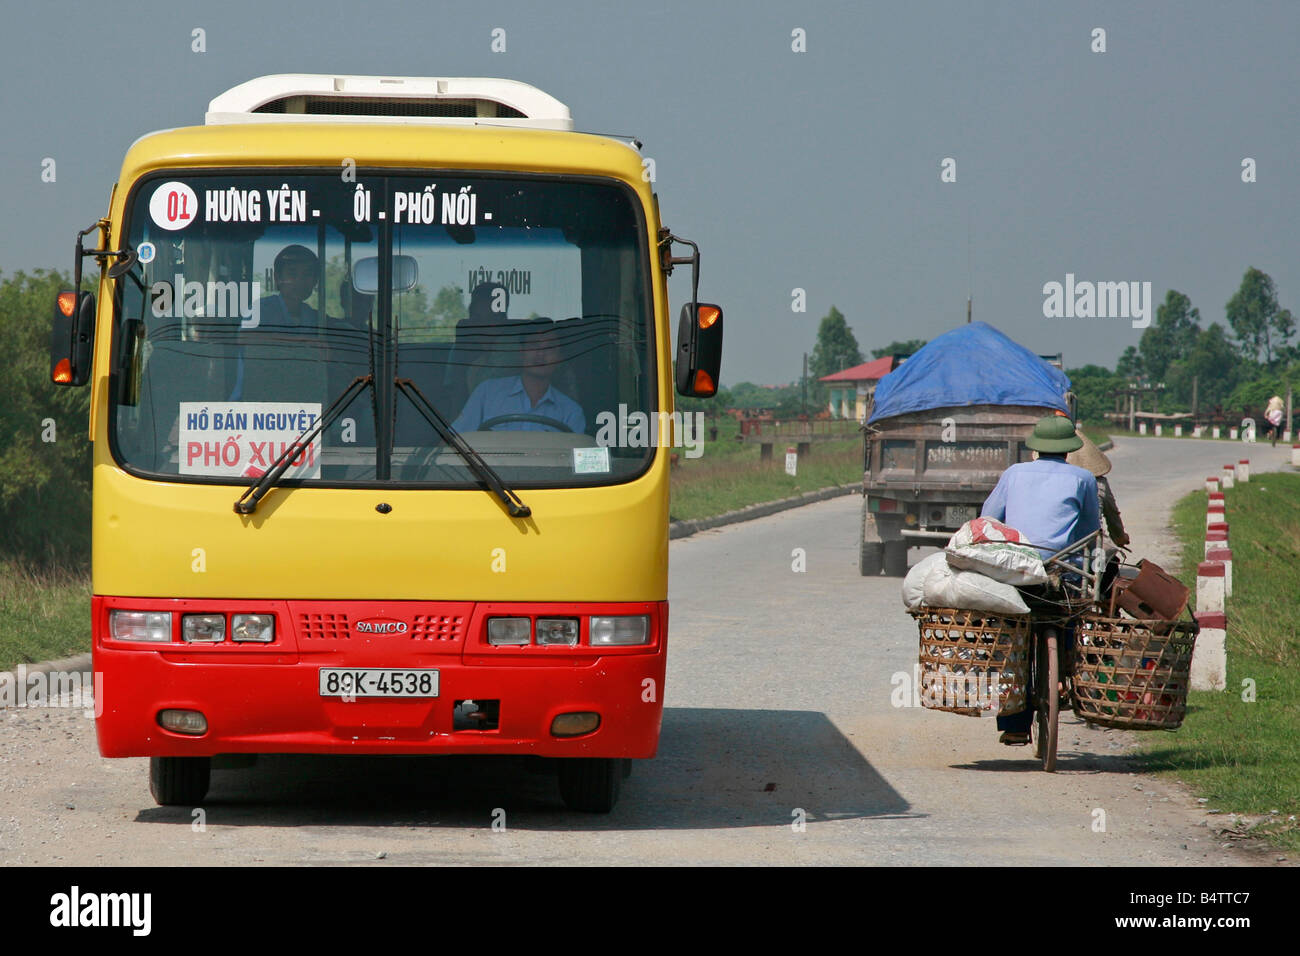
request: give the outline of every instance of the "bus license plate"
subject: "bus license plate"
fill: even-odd
[[[319,673],[319,696],[337,697],[437,697],[439,692],[439,671],[434,669],[320,668]]]
[[[946,524],[950,527],[958,527],[973,519],[978,516],[977,510],[972,506],[946,506]]]

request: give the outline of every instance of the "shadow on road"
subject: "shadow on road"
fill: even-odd
[[[664,830],[773,826],[837,819],[913,816],[906,801],[880,776],[824,714],[819,712],[665,707],[659,757],[635,763],[617,808],[608,816],[567,812],[547,761],[525,757],[471,757],[275,755],[261,757],[253,768],[213,771],[211,791],[203,807],[209,826],[491,827],[496,809],[504,809],[511,830]],[[137,813],[136,822],[190,826],[194,818],[189,807],[150,807]]]

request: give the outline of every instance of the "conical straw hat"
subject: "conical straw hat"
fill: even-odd
[[[1081,448],[1068,454],[1066,458],[1067,463],[1087,469],[1096,477],[1104,476],[1111,470],[1112,466],[1107,456],[1081,431],[1076,432],[1083,443]]]

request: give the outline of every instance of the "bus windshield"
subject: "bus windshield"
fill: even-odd
[[[246,485],[257,478],[359,377],[369,381],[336,420],[296,456],[282,483],[472,487],[481,483],[464,459],[443,441],[409,395],[416,390],[513,488],[582,485],[624,481],[644,471],[656,442],[654,349],[644,221],[632,190],[608,180],[464,173],[178,174],[174,171],[139,182],[127,204],[126,239],[139,261],[116,285],[110,425],[114,455],[130,472],[166,480]]]

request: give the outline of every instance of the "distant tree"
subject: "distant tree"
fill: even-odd
[[[0,554],[18,557],[31,564],[89,564],[91,447],[86,434],[91,387],[56,387],[49,379],[49,337],[55,296],[60,289],[72,288],[70,278],[58,272],[37,269],[31,276],[20,272],[0,282],[0,338],[9,348],[5,371],[0,377]]]
[[[464,300],[463,290],[458,286],[442,286],[435,297],[431,310],[434,320],[436,324],[454,326],[456,322],[466,319],[469,315]]]
[[[809,374],[813,380],[862,363],[863,359],[858,343],[844,317],[833,304],[830,311],[820,322],[816,344],[809,361]]]
[[[888,356],[896,355],[905,357],[910,356],[928,343],[923,339],[913,339],[904,341],[895,341],[881,348],[872,350],[872,359],[878,359]]]
[[[1077,408],[1076,418],[1080,422],[1095,424],[1105,424],[1105,413],[1113,408],[1113,390],[1123,382],[1114,372],[1101,366],[1092,364],[1066,371],[1072,382],[1072,390],[1076,396]]]
[[[1165,302],[1158,307],[1155,322],[1143,332],[1138,348],[1141,355],[1145,375],[1154,381],[1162,381],[1170,364],[1186,357],[1195,343],[1199,328],[1199,310],[1191,306],[1191,300],[1185,295],[1171,288],[1166,295]]]
[[[1169,399],[1174,407],[1190,411],[1194,381],[1198,407],[1202,411],[1225,404],[1231,391],[1240,380],[1253,374],[1255,363],[1244,360],[1229,338],[1223,326],[1213,322],[1209,327],[1200,331],[1186,357],[1172,363],[1166,371],[1165,382]]]
[[[1137,347],[1129,345],[1124,351],[1117,363],[1116,370],[1116,376],[1126,380],[1141,380],[1145,374],[1145,367],[1142,357],[1139,353]]]
[[[1226,315],[1236,337],[1241,354],[1250,360],[1262,360],[1267,366],[1273,363],[1275,349],[1286,346],[1295,332],[1295,322],[1290,312],[1279,307],[1273,280],[1265,273],[1251,266],[1247,271],[1238,290],[1226,305]]]

